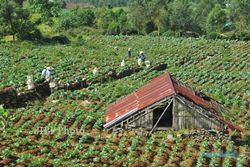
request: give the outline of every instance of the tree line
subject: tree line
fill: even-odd
[[[0,0],[0,36],[11,34],[15,38],[21,39],[36,40],[43,37],[37,27],[40,24],[48,24],[56,30],[61,32],[72,29],[84,27],[90,27],[94,29],[102,30],[103,34],[110,35],[155,35],[178,36],[188,36],[197,37],[204,36],[208,38],[224,38],[250,40],[250,0],[135,0],[131,1],[113,0],[70,0],[70,2],[74,2],[91,3],[96,6],[101,2],[105,2],[102,7],[95,7],[68,9],[66,7],[69,0],[22,0]],[[31,18],[35,14],[39,14],[40,18],[36,19]],[[117,8],[113,6],[126,6]]]
[[[134,0],[65,0],[66,3],[82,4],[88,5],[92,5],[96,7],[112,6],[113,7],[122,7],[127,6]]]

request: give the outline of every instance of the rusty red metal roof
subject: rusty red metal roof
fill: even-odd
[[[212,99],[208,100],[200,96],[198,92],[197,92],[173,78],[170,74],[166,73],[162,75],[157,77],[150,81],[150,82],[133,93],[127,96],[108,106],[106,112],[106,123],[110,122],[123,115],[133,110],[137,110],[138,111],[143,109],[165,98],[175,94],[178,94],[191,101],[195,104],[202,107],[208,111],[210,115],[215,117],[222,122],[228,125],[232,129],[242,131],[242,128],[236,126],[230,122],[223,119],[220,113],[222,107],[219,103]]]
[[[210,115],[211,115],[219,120],[225,124],[229,126],[228,127],[235,130],[242,131],[242,128],[238,126],[235,125],[229,121],[225,120],[222,116],[220,111],[223,109],[224,111],[228,110],[222,107],[219,103],[212,99],[207,100],[199,96],[199,93],[186,86],[185,86],[176,80],[172,78],[172,80],[174,87],[176,93],[191,101],[195,104],[202,107],[208,111]]]
[[[112,104],[107,107],[106,118],[106,122],[109,122],[122,115],[134,109],[140,110],[164,98],[172,95],[175,93],[173,85],[171,79],[170,75],[167,73],[155,78],[152,80],[147,84],[128,96]]]

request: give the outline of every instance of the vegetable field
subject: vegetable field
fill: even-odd
[[[213,40],[186,38],[177,38],[141,36],[134,37],[122,36],[85,36],[68,45],[45,45],[26,42],[6,43],[0,43],[0,88],[8,86],[14,87],[19,91],[26,91],[26,78],[29,74],[34,75],[35,80],[41,79],[41,72],[45,65],[55,68],[55,79],[63,83],[73,83],[77,77],[84,78],[90,83],[113,70],[117,72],[127,69],[137,67],[137,55],[142,49],[145,53],[147,58],[154,65],[167,63],[167,70],[163,71],[152,70],[145,68],[119,79],[110,78],[104,82],[98,82],[80,90],[70,91],[61,90],[57,91],[42,101],[32,101],[25,108],[9,109],[0,108],[0,114],[4,112],[6,125],[5,129],[0,129],[0,165],[18,166],[67,166],[71,165],[78,166],[135,166],[223,166],[227,167],[234,166],[249,166],[250,162],[249,142],[250,128],[250,43],[241,41]],[[151,136],[138,135],[136,131],[127,131],[117,134],[113,134],[103,129],[105,109],[107,105],[130,93],[165,71],[169,72],[177,79],[207,94],[225,105],[231,111],[222,116],[243,128],[243,139],[236,141],[223,138],[208,138],[201,134],[194,138],[183,137],[187,130],[156,132]],[[127,50],[130,46],[132,50],[132,58],[127,60]],[[120,67],[120,62],[125,59],[126,67]],[[94,75],[92,71],[97,66],[98,72]],[[236,135],[236,131],[229,135]]]

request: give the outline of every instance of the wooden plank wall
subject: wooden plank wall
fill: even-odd
[[[210,129],[221,130],[223,127],[223,125],[222,125],[213,118],[209,118],[199,113],[200,108],[197,107],[197,108],[189,106],[188,103],[184,104],[179,100],[176,97],[174,100],[173,124],[173,128],[176,129],[200,129],[202,128],[207,129],[212,128]]]
[[[153,126],[153,112],[152,112],[148,114],[139,119],[140,120],[135,121],[134,126],[137,127],[142,127],[147,129],[151,129]]]

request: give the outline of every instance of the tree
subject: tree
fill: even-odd
[[[148,7],[149,5],[149,14],[148,14],[151,18],[152,21],[155,25],[157,27],[158,35],[160,35],[160,33],[166,29],[167,24],[168,20],[168,16],[167,13],[168,7],[170,0],[152,0],[151,2],[150,0]]]
[[[249,30],[250,26],[250,13],[249,15],[250,9],[250,0],[230,0],[229,3],[230,14],[231,20],[235,23],[238,30],[242,32],[242,31]]]
[[[11,34],[13,36],[13,40],[17,39],[16,38],[16,36],[20,39],[28,39],[35,38],[41,35],[37,29],[36,29],[34,24],[29,20],[30,15],[28,11],[26,10],[21,6],[15,2],[11,0],[1,0],[0,7],[0,20],[3,25],[6,32]]]
[[[221,8],[225,8],[228,2],[227,1],[229,0],[217,0],[217,2],[223,7]]]
[[[189,31],[191,30],[192,14],[191,5],[190,0],[178,0],[174,1],[170,4],[170,19],[169,17],[171,29],[175,31],[183,31],[181,32]]]
[[[106,29],[107,29],[109,25],[112,21],[114,17],[114,13],[113,13],[112,9],[104,8],[99,8],[96,13],[97,18],[96,23],[97,21],[97,25],[99,28]]]
[[[216,4],[218,4],[216,0],[200,0],[198,3],[193,5],[192,10],[193,8],[192,21],[192,26],[193,30],[199,33],[200,34],[206,33],[206,23],[208,15],[213,8],[214,8]]]
[[[145,28],[147,23],[149,20],[147,20],[151,17],[148,17],[148,1],[146,0],[135,0],[135,1],[131,6],[129,12],[129,19],[135,29],[137,30],[138,34],[143,34],[145,32]]]
[[[118,32],[120,33],[124,33],[126,31],[130,28],[129,25],[127,16],[127,12],[126,12],[122,9],[118,9],[120,10],[116,11],[118,26]]]
[[[21,6],[23,6],[24,0],[15,0],[15,2]]]
[[[95,15],[93,11],[89,9],[81,10],[83,9],[76,8],[78,9],[70,10],[63,10],[60,14],[58,21],[58,26],[59,30],[66,30],[72,28],[77,28],[83,26],[88,26],[90,27],[94,25],[95,19]]]
[[[0,6],[0,17],[1,25],[4,27],[6,27],[10,29],[10,31],[12,31],[13,38],[15,41],[15,36],[16,32],[15,32],[13,20],[14,20],[14,6],[13,6],[14,4],[9,2],[6,0],[1,0],[0,3],[1,3]]]
[[[116,35],[124,33],[127,31],[128,27],[128,23],[127,12],[126,12],[122,9],[115,10],[111,8],[100,8],[96,14],[97,16],[97,22],[96,22],[98,27],[104,29],[105,31],[105,33],[110,34]]]
[[[223,29],[225,25],[228,21],[228,17],[224,9],[223,10],[219,4],[217,4],[208,15],[206,27],[207,27],[207,35],[210,37],[214,37],[212,36],[218,34],[222,33]]]
[[[63,1],[59,0],[28,0],[30,7],[34,12],[37,12],[41,14],[42,15],[42,19],[46,22],[51,23],[53,17],[56,17],[60,14],[59,13],[63,7]]]

